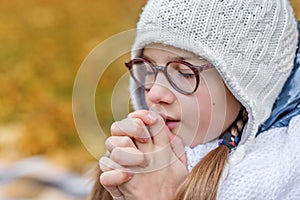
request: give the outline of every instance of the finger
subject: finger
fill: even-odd
[[[98,165],[99,163],[99,168],[100,168],[102,172],[104,172],[108,171],[113,170],[115,169],[112,164],[110,164],[106,163],[109,158],[105,157],[104,157],[100,159]],[[119,166],[118,166],[118,167],[122,168]]]
[[[124,183],[125,183],[130,180],[132,176],[129,176],[128,173],[126,173],[116,170],[112,170],[104,172],[100,175],[100,183],[105,187],[116,187]]]
[[[111,159],[107,157],[101,157],[99,161],[99,165],[100,169],[104,172],[112,170],[117,170],[121,172],[126,172],[127,174],[128,169],[127,169],[115,162]]]
[[[174,153],[180,160],[185,166],[187,166],[187,162],[184,146],[182,139],[179,136],[172,134],[170,131],[168,135],[169,138],[171,147]]]
[[[110,155],[110,159],[120,165],[125,166],[139,166],[143,167],[146,166],[147,163],[145,158],[144,153],[139,150],[135,148],[125,147],[117,147],[113,149]]]
[[[116,186],[121,184],[127,181],[132,178],[133,173],[128,169],[121,166],[120,165],[109,158],[105,157],[102,157],[99,161],[99,165],[100,169],[104,172],[101,174],[106,173],[104,177],[103,181],[103,184],[106,186]],[[116,175],[117,174],[119,176],[112,179],[108,179],[112,177],[108,177],[111,175],[112,175]],[[106,172],[111,172],[109,173],[108,173]],[[114,171],[112,172],[109,171]]]
[[[157,118],[158,117],[154,115],[148,110],[138,110],[129,114],[128,115],[129,118],[138,118],[142,120],[144,124],[149,125],[150,125],[156,122]]]
[[[139,119],[144,122],[143,123],[149,127],[151,125],[155,123],[157,119],[157,117],[147,110],[138,110],[129,114],[128,113],[128,117],[133,119]],[[147,152],[151,151],[152,142],[150,133],[149,132],[147,127],[147,130],[145,130],[144,137],[148,137],[149,139],[143,143],[138,140],[135,140],[135,143],[138,148],[139,149],[143,152]]]
[[[150,133],[152,137],[153,143],[159,146],[164,146],[168,144],[169,143],[169,139],[168,135],[170,132],[166,125],[165,126],[165,121],[161,116],[156,113],[151,111],[151,113],[157,117],[157,119],[155,123],[151,126],[149,128]]]
[[[138,149],[142,152],[144,153],[151,152],[152,150],[153,142],[151,138],[150,138],[145,142],[140,142],[137,140],[133,139],[137,148]]]
[[[145,135],[143,136],[150,137],[148,138],[150,139],[143,143],[138,140],[135,140],[135,143],[138,148],[139,149],[143,152],[148,152],[152,150],[152,140],[150,140],[151,136],[148,130],[150,126],[157,122],[158,117],[157,113],[156,115],[151,112],[148,110],[138,110],[129,114],[128,115],[129,118],[136,118],[142,120],[144,124],[148,126],[147,130],[145,131]]]
[[[136,148],[136,147],[134,143],[130,137],[126,136],[112,136],[106,139],[108,140],[105,141],[105,145],[108,151],[110,152],[116,147],[127,147]]]
[[[147,142],[150,137],[150,135],[144,123],[141,119],[137,118],[127,118],[120,121],[114,122],[111,127],[111,135],[114,136],[126,136],[131,137],[140,142],[143,143]]]
[[[123,180],[112,180],[115,182],[109,182],[106,180],[111,180],[109,176],[109,172],[108,174],[104,174],[105,172],[114,170],[112,167],[113,164],[104,164],[111,161],[108,160],[110,159],[106,157],[104,157],[99,160],[99,164],[101,171],[102,169],[102,174],[100,174],[99,178],[100,182],[106,190],[110,193],[114,200],[121,199],[119,200],[124,200],[124,196],[123,195],[120,191],[117,186],[107,186],[112,184],[116,185],[119,183],[124,183],[128,180],[130,180],[130,177],[125,177],[130,175],[124,173],[128,173],[126,172],[117,171],[118,175],[117,177],[123,177]],[[110,175],[117,175],[115,174],[111,174],[110,172]],[[110,165],[111,167],[108,166]],[[120,174],[122,175],[119,175]]]
[[[129,175],[125,173],[120,171],[114,170],[110,170],[102,173],[99,178],[100,182],[103,186],[110,194],[113,198],[115,200],[125,200],[124,196],[118,188],[117,186],[122,184],[126,182],[131,179],[131,176],[127,176]],[[105,164],[104,166],[106,167]],[[107,169],[109,169],[108,167]]]
[[[112,196],[113,200],[125,200],[125,198],[121,191],[117,188],[119,187],[107,187],[103,186],[110,194]]]

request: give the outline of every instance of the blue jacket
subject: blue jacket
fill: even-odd
[[[264,131],[277,127],[284,127],[288,126],[290,120],[295,116],[300,114],[300,36],[299,34],[298,44],[298,48],[296,52],[296,55],[294,63],[294,67],[289,78],[285,84],[280,94],[275,102],[270,116],[260,127],[257,135]],[[298,22],[298,30],[300,34],[300,22]]]

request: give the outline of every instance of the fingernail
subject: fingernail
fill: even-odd
[[[145,131],[143,131],[139,136],[135,136],[133,137],[134,139],[135,140],[141,143],[147,143],[149,139],[149,133],[148,133]]]
[[[149,138],[149,133],[148,133],[144,131],[145,132],[142,132],[139,138],[134,138],[143,143],[144,143],[148,142]]]
[[[127,174],[128,179],[131,179],[133,176],[133,172],[129,171],[126,172]]]
[[[137,141],[141,143],[147,143],[148,142],[148,138],[136,138],[136,142]]]

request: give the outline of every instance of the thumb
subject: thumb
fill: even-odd
[[[170,145],[174,153],[185,166],[187,166],[187,161],[185,152],[184,145],[181,138],[179,136],[175,135],[170,132],[169,131],[168,136],[170,141]]]

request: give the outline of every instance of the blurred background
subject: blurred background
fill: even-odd
[[[96,161],[83,146],[76,131],[72,114],[72,92],[75,76],[81,64],[85,58],[99,43],[115,34],[135,27],[140,12],[146,0],[89,0],[85,1],[81,0],[64,1],[58,0],[14,0],[8,1],[0,0],[0,199],[84,199],[86,192],[90,187],[85,181],[90,177],[85,174]],[[111,90],[110,86],[111,76],[103,76],[101,94],[97,94],[96,107],[101,123],[106,131],[112,122],[109,97]],[[124,70],[123,64],[113,63],[114,67]],[[98,145],[103,145],[101,140]]]
[[[118,33],[135,27],[140,11],[147,0],[112,0],[108,1],[100,0],[74,0],[70,1],[50,0],[14,0],[8,1],[0,0],[0,200],[31,199],[47,199],[74,200],[85,199],[91,185],[88,181],[90,176],[88,172],[97,161],[83,146],[76,131],[72,114],[72,92],[74,80],[77,72],[84,59],[95,46],[111,36]],[[101,80],[102,84],[101,93],[96,96],[96,109],[100,123],[108,134],[109,127],[113,120],[110,108],[111,82],[118,79],[125,70],[121,61],[112,63],[114,69],[118,69],[119,75],[103,77]],[[290,0],[293,6],[298,19],[300,19],[300,0]]]

